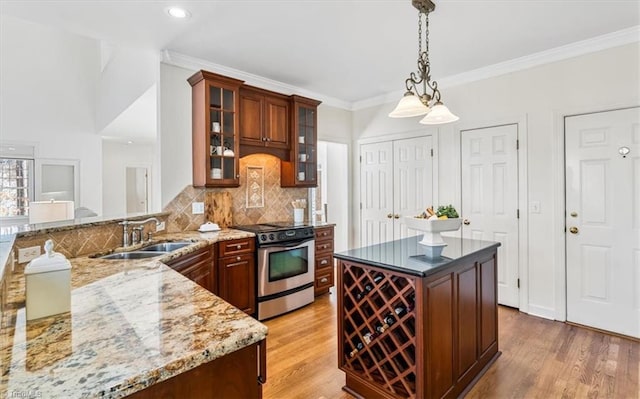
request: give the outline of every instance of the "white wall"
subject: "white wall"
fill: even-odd
[[[140,144],[128,144],[119,142],[103,141],[103,172],[102,176],[103,194],[103,212],[104,216],[117,218],[126,216],[126,167],[148,167],[150,187],[149,194],[149,210],[152,212],[155,208],[153,193],[153,179],[156,149],[154,143]]]
[[[528,274],[520,276],[522,283],[527,284],[528,296],[524,306],[531,313],[551,318],[564,319],[564,261],[560,255],[564,244],[563,217],[564,210],[562,184],[564,162],[562,156],[563,131],[562,116],[640,104],[640,43],[635,43],[460,86],[441,88],[443,101],[460,117],[460,122],[439,127],[439,202],[460,205],[460,165],[459,150],[460,130],[508,122],[520,123],[520,133],[525,135],[526,141],[522,143],[528,176],[521,184],[525,184],[528,195],[523,202],[540,201],[540,213],[526,215],[527,209],[520,209],[528,223],[528,242],[524,244],[528,250]],[[394,108],[395,102],[354,112],[353,119],[354,140],[416,130],[419,118],[403,119],[388,118],[387,114]],[[354,188],[354,204],[359,203],[359,188]],[[357,179],[358,167],[352,170],[353,179]],[[357,226],[358,212],[354,212]]]
[[[7,16],[2,15],[0,21],[0,84],[2,97],[0,103],[0,134],[2,142],[15,142],[30,143],[37,146],[36,157],[54,159],[78,160],[80,164],[80,203],[75,206],[85,206],[101,214],[102,206],[102,185],[101,138],[95,134],[95,102],[96,84],[99,74],[99,45],[97,41]]]

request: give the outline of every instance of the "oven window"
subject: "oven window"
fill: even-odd
[[[307,273],[308,271],[308,247],[294,249],[269,253],[269,281],[272,282]]]

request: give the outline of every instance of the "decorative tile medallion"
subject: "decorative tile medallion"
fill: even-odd
[[[264,207],[264,167],[260,166],[247,166],[246,202],[246,208],[260,208]]]

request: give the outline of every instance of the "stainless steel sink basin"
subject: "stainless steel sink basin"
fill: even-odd
[[[191,242],[167,242],[163,243],[155,244],[141,248],[139,251],[160,252],[171,252],[189,245],[194,244]]]
[[[131,252],[124,252],[114,253],[100,257],[100,259],[122,260],[129,259],[142,259],[160,256],[165,254],[167,252],[155,252],[151,251],[147,252],[139,251],[133,251]]]

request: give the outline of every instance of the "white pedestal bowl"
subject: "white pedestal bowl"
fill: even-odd
[[[407,227],[416,230],[424,232],[422,240],[418,243],[425,246],[425,255],[429,258],[436,258],[440,257],[443,249],[447,244],[444,241],[440,233],[446,231],[455,231],[459,229],[461,225],[461,218],[443,219],[434,219],[430,220],[426,219],[411,217],[406,217],[405,219]]]

